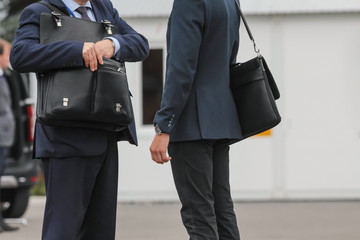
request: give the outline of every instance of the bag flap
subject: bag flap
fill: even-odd
[[[260,80],[264,78],[262,68],[257,58],[258,57],[249,60],[249,61],[242,63],[238,63],[234,65],[231,66],[230,71],[231,80],[230,83],[230,87],[233,89],[239,88],[241,86],[250,83],[250,82]]]
[[[277,86],[272,74],[263,56],[259,56],[261,57],[256,57],[247,61],[243,63],[238,63],[231,66],[230,71],[231,80],[230,81],[230,86],[233,90],[241,86],[249,83],[255,81],[259,80],[264,79],[264,72],[266,75],[267,79],[275,100],[280,99],[280,93]],[[241,76],[241,78],[238,77]]]
[[[261,59],[267,76],[270,88],[271,88],[275,101],[276,100],[280,98],[280,93],[277,86],[272,74],[264,58],[264,57],[261,56]]]
[[[77,18],[61,15],[56,17],[61,19],[61,27],[57,26],[56,22],[52,13],[41,13],[40,18],[40,44],[47,44],[51,42],[64,41],[96,42],[110,36],[105,28],[104,24],[99,22],[94,22]],[[118,30],[116,26],[111,26],[112,34],[118,33]]]

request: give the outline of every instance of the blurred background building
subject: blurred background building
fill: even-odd
[[[271,131],[236,144],[231,147],[231,182],[234,200],[348,199],[360,198],[360,80],[358,72],[360,64],[360,1],[356,0],[240,0],[243,9],[258,45],[268,62],[282,94],[278,104],[283,119],[281,124]],[[114,5],[125,20],[138,31],[149,39],[151,50],[149,58],[142,63],[127,63],[127,70],[137,123],[139,142],[139,148],[125,143],[120,143],[119,201],[157,201],[176,200],[177,196],[173,182],[170,165],[157,165],[150,158],[149,147],[154,135],[152,123],[153,116],[160,105],[165,69],[167,20],[170,13],[173,0],[112,0]],[[241,30],[241,44],[237,61],[244,61],[255,56],[251,43],[242,25]],[[33,96],[36,96],[36,81],[33,81]]]

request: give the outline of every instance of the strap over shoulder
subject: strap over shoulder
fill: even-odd
[[[53,12],[55,12],[59,14],[66,15],[66,14],[54,6],[47,2],[41,1],[39,2],[38,3],[43,5],[47,7]]]
[[[62,15],[66,15],[66,14],[54,6],[47,2],[42,1],[38,2],[38,3],[43,5],[47,7],[51,10],[51,14],[53,15],[54,19],[56,22],[57,27],[62,27],[62,22],[60,16]]]
[[[256,45],[254,38],[247,22],[243,13],[241,9],[238,1],[236,0],[234,0],[238,9],[240,13],[240,17],[243,21],[246,29],[249,36],[249,37],[253,43],[254,46],[254,50],[257,54],[258,56],[262,55],[260,54],[260,50]]]

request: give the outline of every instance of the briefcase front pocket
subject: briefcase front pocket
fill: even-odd
[[[55,119],[64,120],[83,121],[90,118],[93,87],[95,81],[93,72],[85,68],[83,69],[78,69],[60,70],[49,74],[47,94],[45,102],[45,118],[48,120]]]
[[[125,69],[124,65],[109,59],[104,59],[104,65],[100,65],[98,70],[92,73],[88,68],[65,69],[58,70],[44,75],[40,77],[38,97],[40,105],[37,110],[37,116],[40,122],[47,125],[83,127],[117,131],[125,127],[132,122],[133,118],[132,107]]]
[[[100,67],[96,74],[97,79],[96,84],[93,101],[93,105],[91,113],[92,117],[95,121],[114,123],[130,124],[132,120],[131,102],[128,86],[126,74],[123,69],[119,68],[115,69],[114,66],[105,66]]]

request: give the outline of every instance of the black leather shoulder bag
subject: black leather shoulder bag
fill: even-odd
[[[260,50],[256,46],[255,41],[237,0],[234,0],[240,12],[240,17],[243,21],[249,36],[254,45],[254,49],[257,55],[258,56],[245,62],[235,64],[230,67],[230,85],[237,110],[239,120],[242,133],[244,139],[270,129],[280,123],[281,119],[275,100],[279,98],[280,94],[274,79],[263,56],[260,54]]]
[[[56,69],[52,71],[38,74],[38,85],[37,118],[40,123],[47,125],[78,127],[101,129],[111,131],[120,131],[133,121],[133,113],[125,67],[124,63],[109,59],[104,58],[104,64],[99,66],[97,71],[91,72],[88,68],[82,67],[72,68]],[[42,13],[40,17],[40,43],[45,44],[58,41],[71,41],[94,42],[101,40],[110,35],[118,32],[117,28],[108,21],[105,20],[101,23],[70,17],[63,14],[58,9],[51,5],[43,2],[39,2],[52,10],[52,13]]]

